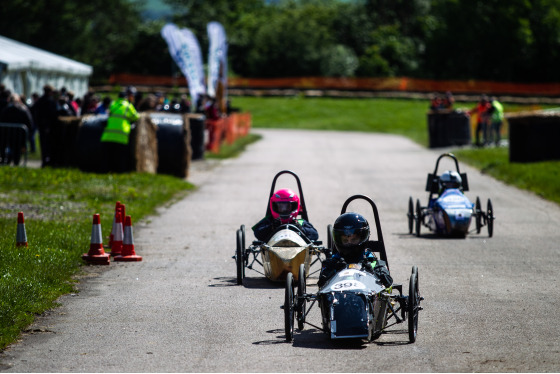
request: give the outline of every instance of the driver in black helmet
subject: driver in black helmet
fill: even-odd
[[[320,288],[333,276],[339,271],[346,268],[347,264],[354,263],[362,264],[362,270],[366,271],[375,275],[382,282],[385,287],[389,287],[394,283],[390,274],[385,261],[379,260],[367,247],[367,243],[369,239],[370,231],[368,222],[362,215],[355,213],[344,213],[336,219],[332,230],[333,241],[338,253],[333,254],[332,257],[324,261],[319,278],[318,285]]]

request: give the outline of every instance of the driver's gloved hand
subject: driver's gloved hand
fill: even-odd
[[[347,263],[343,260],[342,259],[338,261],[337,261],[336,265],[336,269],[338,270],[342,270],[346,268],[347,267]]]

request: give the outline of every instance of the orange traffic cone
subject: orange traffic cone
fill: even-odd
[[[90,248],[88,253],[82,255],[82,259],[90,263],[98,265],[110,265],[110,258],[109,254],[106,254],[103,248],[101,227],[100,218],[100,214],[94,214],[93,219],[92,231],[91,235]]]
[[[131,216],[126,216],[125,223],[124,233],[124,237],[122,249],[122,254],[114,258],[115,261],[122,261],[133,262],[142,261],[142,257],[137,255],[136,255],[134,247],[133,233]]]
[[[114,256],[120,255],[122,251],[123,241],[123,219],[122,210],[120,207],[116,214],[115,223],[115,230],[111,248],[111,255]]]
[[[18,212],[18,221],[17,226],[16,241],[16,245],[17,247],[22,246],[28,247],[26,246],[28,246],[26,233],[24,221],[24,216],[23,212]]]
[[[112,226],[111,232],[109,238],[108,248],[112,248],[112,243],[115,231],[116,217],[118,210],[119,212],[120,204],[121,204],[120,201],[117,201],[116,203]]]

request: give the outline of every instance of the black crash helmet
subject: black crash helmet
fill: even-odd
[[[343,257],[352,256],[358,256],[362,254],[363,248],[363,244],[369,239],[370,233],[369,225],[366,219],[360,214],[348,212],[343,214],[337,218],[333,226],[332,234],[334,243],[337,249]]]

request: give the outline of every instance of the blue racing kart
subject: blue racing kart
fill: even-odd
[[[424,299],[420,296],[418,280],[418,268],[413,265],[408,287],[409,295],[403,295],[403,285],[394,283],[387,289],[376,276],[364,270],[361,264],[348,264],[330,279],[315,293],[307,293],[307,281],[303,263],[299,271],[300,277],[296,280],[291,272],[287,274],[284,302],[285,339],[289,342],[293,341],[295,322],[300,331],[304,329],[305,323],[322,331],[332,340],[344,339],[372,341],[378,339],[390,327],[407,321],[409,343],[415,343],[417,336],[419,310],[423,310],[419,303]],[[341,214],[345,213],[350,202],[360,198],[369,202],[374,212],[377,240],[369,240],[367,247],[389,266],[387,258],[376,205],[369,197],[362,195],[354,195],[345,201]],[[322,327],[318,327],[309,322],[307,317],[316,302],[321,312]]]
[[[433,174],[429,173],[427,177],[426,190],[429,194],[427,206],[422,206],[419,199],[417,199],[415,208],[412,197],[409,198],[407,215],[409,233],[412,234],[414,228],[416,236],[420,236],[422,226],[426,227],[437,235],[453,237],[465,237],[469,232],[469,228],[473,217],[475,221],[477,235],[483,226],[487,226],[489,238],[493,236],[493,230],[494,212],[491,200],[487,200],[487,209],[483,212],[478,195],[474,204],[463,193],[469,190],[467,173],[460,173],[457,157],[450,153],[445,153],[438,157]],[[450,172],[456,175],[460,185],[445,189],[442,179],[442,175],[438,175],[439,162],[444,158],[449,158],[453,160],[456,168],[456,172]]]

